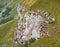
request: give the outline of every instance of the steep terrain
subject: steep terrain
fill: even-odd
[[[48,29],[50,31],[51,34],[51,36],[49,37],[48,36],[45,36],[40,39],[39,40],[31,44],[31,45],[28,45],[28,47],[60,47],[60,34],[58,33],[58,29],[60,29],[60,0],[22,0],[20,1],[22,6],[26,6],[27,8],[31,10],[36,10],[36,9],[40,9],[41,10],[41,9],[43,10],[46,11],[51,14],[51,17],[54,17],[56,19],[56,22],[51,24],[48,24]],[[8,42],[6,42],[10,37],[13,37],[14,29],[15,27],[16,20],[15,20],[14,19],[8,22],[8,23],[5,23],[6,24],[0,25],[0,47],[2,47],[4,43],[7,43],[7,46],[6,47],[12,47],[12,40]],[[14,13],[15,12],[13,8],[13,11],[10,12],[10,16],[14,15],[15,13]],[[14,5],[11,4],[10,6],[11,6],[12,8],[14,7],[12,7],[12,6],[15,6],[14,2],[17,3],[17,2],[15,2],[16,0],[13,2]],[[19,45],[17,47],[21,47]],[[7,0],[6,0],[7,1]],[[9,5],[8,6],[9,6]],[[16,9],[15,9],[16,10]]]
[[[30,9],[30,10],[34,10],[38,9],[42,10],[41,9],[50,13],[52,18],[53,16],[56,20],[56,22],[52,24],[49,24],[48,27],[49,32],[50,30],[51,36],[51,37],[44,36],[43,38],[34,43],[28,46],[31,47],[60,47],[59,42],[60,44],[60,42],[59,38],[60,40],[59,36],[60,36],[58,32],[57,34],[58,30],[57,32],[58,28],[60,28],[60,24],[59,26],[60,22],[59,21],[60,15],[59,17],[60,13],[60,2],[59,4],[60,1],[58,0],[32,0],[28,1],[30,0],[26,0],[22,2],[22,5],[28,6],[26,7]],[[35,1],[36,1],[36,2],[35,3]]]

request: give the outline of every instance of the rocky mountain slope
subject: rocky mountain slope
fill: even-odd
[[[60,32],[59,34],[60,30],[59,31],[60,27],[60,0],[21,0],[20,3],[21,1],[21,5],[26,7],[31,10],[36,10],[37,9],[46,11],[51,14],[51,17],[54,17],[56,20],[57,21],[51,24],[48,24],[48,29],[51,35],[50,37],[46,36],[43,36],[42,38],[35,42],[30,45],[27,46],[30,47],[60,47]],[[11,38],[13,38],[14,31],[16,20],[14,19],[4,24],[0,25],[0,47],[4,47],[4,46],[8,47],[12,47],[13,41],[13,39],[9,40]],[[14,7],[17,2],[15,2],[16,0],[12,3],[10,4],[12,5],[7,5],[12,8]],[[10,12],[10,16],[14,15],[15,14],[15,10],[17,9],[11,9],[14,10]],[[23,47],[19,45],[18,45],[17,47]],[[8,0],[4,0],[6,1]],[[16,7],[17,7],[17,6],[16,5]],[[17,12],[16,11],[16,13],[17,13]],[[2,17],[2,19],[3,19],[3,18]],[[10,41],[7,41],[8,40]],[[12,6],[13,6],[13,7],[12,7]]]

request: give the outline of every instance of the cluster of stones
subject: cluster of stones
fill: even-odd
[[[56,21],[54,17],[53,19],[50,14],[47,12],[43,10],[38,11],[40,10],[37,11],[41,14],[42,14],[42,16],[46,18],[46,22],[49,23],[55,22]]]
[[[15,29],[14,36],[14,43],[24,44],[26,40],[27,41],[28,41],[32,38],[35,38],[37,41],[40,37],[41,39],[41,36],[46,35],[48,35],[46,29],[47,31],[46,27],[47,25],[46,21],[41,17],[43,16],[39,16],[41,15],[37,12],[27,10],[25,7],[19,6],[17,8],[18,15],[17,18],[17,25]]]

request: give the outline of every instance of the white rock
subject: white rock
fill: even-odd
[[[52,18],[52,21],[55,21],[55,18]]]

